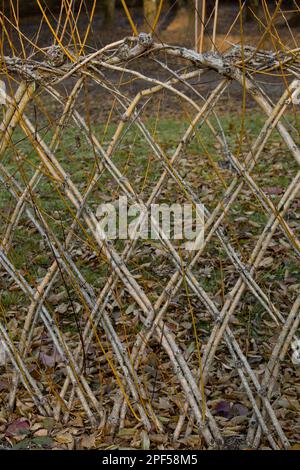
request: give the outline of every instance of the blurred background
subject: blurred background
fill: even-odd
[[[34,34],[38,29],[39,39],[43,42],[49,40],[41,22],[43,9],[49,19],[55,24],[60,14],[62,18],[68,9],[72,8],[74,17],[78,17],[77,27],[84,32],[89,22],[93,11],[93,21],[89,41],[96,47],[130,33],[131,29],[124,10],[124,2],[128,8],[138,31],[149,31],[159,11],[159,19],[156,30],[156,35],[162,40],[172,43],[180,42],[192,47],[195,43],[195,11],[199,32],[202,26],[205,31],[204,46],[211,48],[211,35],[214,24],[214,10],[217,5],[218,11],[216,24],[217,28],[216,46],[225,50],[231,42],[236,43],[240,37],[240,29],[239,12],[242,7],[242,16],[243,30],[249,44],[254,44],[276,10],[273,21],[277,28],[281,30],[279,35],[284,34],[285,45],[292,45],[299,38],[300,18],[300,0],[283,0],[279,1],[267,0],[218,0],[162,0],[125,0],[76,0],[72,1],[66,0],[0,0],[0,6],[3,20],[7,28],[14,29],[9,22],[15,23],[16,16],[24,34]],[[269,35],[265,37],[265,47],[270,47]],[[225,33],[227,44],[223,42]]]

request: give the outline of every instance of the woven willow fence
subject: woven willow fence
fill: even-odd
[[[275,407],[283,362],[293,368],[291,344],[298,344],[300,295],[295,295],[291,309],[273,298],[256,279],[256,271],[261,266],[276,232],[297,259],[300,254],[300,242],[285,216],[299,195],[300,172],[296,171],[287,188],[276,202],[255,179],[256,167],[275,129],[286,147],[286,159],[300,165],[300,152],[284,113],[291,108],[297,90],[300,65],[299,50],[280,54],[237,47],[222,55],[212,52],[201,54],[185,48],[156,43],[149,34],[141,34],[114,43],[83,57],[76,58],[74,51],[54,46],[44,49],[40,58],[25,59],[3,56],[1,72],[15,78],[16,88],[3,87],[0,97],[5,109],[1,128],[1,195],[9,200],[9,217],[5,219],[3,210],[0,262],[8,291],[22,291],[24,308],[17,317],[17,326],[22,332],[15,336],[3,310],[0,326],[2,353],[6,357],[5,368],[13,371],[14,380],[6,401],[12,407],[20,395],[33,402],[38,413],[67,421],[75,410],[84,411],[92,426],[109,427],[111,433],[127,425],[129,419],[146,431],[165,433],[167,420],[161,418],[158,383],[149,370],[165,378],[167,398],[174,398],[169,414],[174,416],[173,437],[176,442],[189,428],[196,429],[203,438],[204,447],[224,446],[224,422],[217,417],[209,400],[214,387],[209,383],[210,375],[222,362],[218,354],[223,351],[247,401],[250,412],[243,432],[235,432],[250,446],[259,447],[261,443],[275,449],[289,447],[290,443]],[[169,262],[161,290],[155,294],[151,282],[136,274],[135,259],[142,260],[142,254],[151,248],[145,241],[127,240],[121,248],[110,240],[102,240],[97,229],[96,205],[90,196],[98,190],[104,192],[114,188],[114,197],[125,195],[132,204],[139,203],[147,212],[168,185],[173,185],[179,201],[187,200],[205,206],[205,240],[199,251],[185,253],[160,233],[151,258],[154,266],[161,264],[161,253]],[[208,128],[231,173],[230,181],[210,212],[201,192],[191,188],[188,171],[182,173],[180,164],[189,160],[188,148],[201,133],[204,126]],[[252,99],[265,120],[248,154],[237,157],[228,144],[228,135],[216,113],[217,105],[233,82]],[[224,222],[246,187],[266,215],[266,222],[247,261],[232,241]],[[242,300],[250,299],[260,306],[277,337],[269,356],[264,356],[259,375],[246,350],[247,323],[239,327],[238,337],[233,320]],[[190,122],[175,146],[160,145],[142,113],[163,94],[179,100],[188,110]],[[129,172],[121,171],[115,158],[133,128],[141,140],[159,169],[158,178],[137,193]],[[111,97],[113,107],[109,117],[114,127],[109,138],[104,129],[96,131],[82,112],[82,93],[92,101],[87,84],[92,84]],[[213,246],[218,246],[215,256],[223,255],[231,266],[232,282],[221,303],[203,280],[207,277],[205,252]],[[35,243],[46,255],[47,273],[33,278],[26,269],[32,262],[24,251],[21,265],[15,262],[10,250],[17,244],[25,224],[38,239]],[[60,147],[69,129],[75,129],[77,145],[84,139],[87,147],[82,158],[95,163],[84,186],[64,157]],[[257,72],[274,73],[279,70],[295,77],[275,104],[255,79]],[[77,345],[73,335],[62,327],[58,310],[53,308],[51,297],[63,286],[69,289],[68,305],[76,321]],[[42,345],[35,338],[42,329],[46,343],[52,344],[58,359],[44,374],[37,374],[33,364]],[[63,233],[53,211],[51,221],[39,201],[60,199],[72,220]],[[178,335],[175,322],[180,328],[182,311],[178,303],[179,294],[184,295],[185,308],[191,313],[190,336]],[[215,74],[216,86],[204,100],[194,84],[211,70]],[[85,244],[93,249],[86,263],[91,265],[96,278],[88,280],[77,255]],[[32,177],[27,181],[21,170],[28,154],[32,156]],[[113,305],[124,306],[127,314],[116,321]],[[203,332],[199,326],[201,318],[208,318],[209,329]],[[150,63],[161,69],[160,76],[148,73]],[[51,131],[45,118],[55,108]],[[105,188],[100,183],[104,172],[111,179]],[[170,322],[167,315],[171,307],[176,321]],[[194,337],[194,352],[187,349]],[[145,214],[138,219],[135,229],[142,223]],[[221,383],[222,375],[217,375],[215,384]],[[39,188],[47,181],[47,192]],[[98,387],[92,383],[96,376]]]

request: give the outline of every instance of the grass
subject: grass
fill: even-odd
[[[176,166],[210,210],[214,208],[234,176],[231,171],[218,165],[224,160],[221,148],[212,137],[211,131],[205,124],[185,150],[183,157]],[[138,194],[142,192],[144,201],[163,171],[161,163],[157,162],[145,140],[135,129],[129,128],[113,157],[113,162],[128,179]],[[249,189],[245,188],[234,204],[225,221],[232,238],[232,243],[246,260],[267,220],[267,216]],[[45,274],[53,259],[53,255],[41,242],[40,236],[27,222],[24,213],[13,236],[13,244],[9,255],[17,268],[23,270],[27,279],[36,282]],[[88,147],[83,136],[74,128],[68,128],[64,133],[56,154],[58,160],[80,190],[84,192],[97,167],[94,154]],[[279,134],[275,131],[261,158],[252,173],[255,180],[261,187],[279,187],[285,190],[298,168],[292,157],[286,158],[286,149],[281,143]],[[69,204],[45,172],[34,195],[36,204],[50,226],[63,244],[73,218]],[[16,129],[11,147],[6,153],[2,162],[22,185],[31,178],[39,163],[38,156],[20,130]],[[83,250],[83,254],[76,257],[76,263],[87,281],[99,289],[105,281],[109,268],[101,256],[91,258],[94,249],[82,229],[77,227],[74,246]],[[161,269],[152,271],[153,255],[158,244],[147,243],[148,253],[133,258],[128,266],[140,277],[139,281],[147,290],[147,283],[154,283],[159,293],[164,288],[166,276],[164,270],[173,271],[173,265],[167,260],[162,260]],[[166,154],[171,155],[188,126],[189,122],[165,118],[157,122],[150,118],[146,124]],[[223,274],[227,288],[231,285],[237,274],[228,282],[227,257],[220,249],[216,255],[214,243],[208,245],[206,256],[221,259],[224,266],[224,274],[220,271],[219,261],[214,264],[211,277],[195,274],[205,289],[215,294],[222,288]],[[99,203],[113,201],[120,193],[118,186],[108,172],[104,171],[89,198],[89,204],[95,211]],[[241,123],[239,118],[224,114],[221,120],[231,151],[235,154],[240,147],[239,134]],[[259,114],[246,115],[247,137],[242,144],[239,157],[241,161],[263,125],[265,118]],[[1,228],[2,237],[15,204],[8,192],[2,189],[0,193],[0,211],[2,219],[6,221]],[[184,201],[175,183],[165,185],[158,202]],[[267,283],[284,280],[285,267],[281,266],[258,275],[260,281]],[[94,133],[106,148],[116,128],[116,124],[110,124],[105,135],[103,124],[94,126]],[[16,294],[6,291],[1,303],[8,308],[18,301]],[[299,281],[299,270],[292,257],[286,261],[295,277]],[[52,133],[45,128],[41,134],[48,144],[51,140]],[[116,241],[116,248],[120,251],[124,246],[124,242]],[[15,161],[16,150],[22,161]],[[272,200],[276,203],[278,196],[271,195]],[[293,116],[288,116],[287,120],[292,122]],[[142,248],[142,241],[137,246]],[[274,161],[277,165],[274,171]],[[148,295],[153,292],[153,286]]]

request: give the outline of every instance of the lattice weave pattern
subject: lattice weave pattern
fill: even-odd
[[[74,407],[83,410],[93,425],[108,425],[113,429],[124,426],[127,417],[140,421],[146,430],[154,429],[164,433],[165,425],[160,415],[154,381],[152,392],[147,388],[145,357],[153,346],[164,372],[170,374],[169,382],[177,391],[178,420],[173,427],[174,439],[180,438],[187,423],[195,424],[207,447],[222,446],[224,439],[223,424],[216,416],[205,391],[210,385],[210,373],[218,367],[220,348],[224,348],[251,410],[247,425],[247,443],[257,448],[263,439],[271,448],[288,448],[290,443],[274,405],[277,380],[281,372],[280,363],[288,358],[291,343],[298,341],[300,295],[294,296],[289,310],[275,301],[255,277],[277,232],[286,245],[299,259],[300,242],[286,215],[299,196],[300,172],[296,171],[288,186],[276,201],[262,188],[255,176],[256,168],[273,132],[277,131],[287,150],[286,158],[299,166],[300,152],[285,114],[292,106],[297,81],[291,82],[275,105],[257,83],[254,74],[265,71],[274,72],[282,69],[297,78],[299,74],[299,54],[280,55],[237,46],[222,56],[214,52],[202,54],[184,48],[155,43],[150,35],[141,34],[109,45],[89,55],[77,58],[73,51],[62,51],[57,45],[47,49],[44,57],[24,60],[13,57],[3,57],[2,72],[18,78],[17,90],[0,91],[4,112],[1,126],[0,171],[1,191],[10,200],[10,216],[2,221],[0,262],[8,287],[22,292],[28,304],[22,315],[22,333],[15,339],[3,313],[0,324],[0,340],[8,359],[7,366],[14,368],[14,383],[8,399],[12,407],[20,389],[25,389],[40,414],[67,418]],[[95,205],[91,196],[100,188],[104,173],[115,195],[126,195],[131,204],[140,203],[147,213],[151,204],[156,203],[170,185],[176,190],[177,200],[185,200],[205,206],[205,238],[200,250],[185,254],[160,231],[155,254],[163,252],[169,264],[160,291],[154,296],[150,285],[136,274],[133,262],[150,245],[139,240],[127,240],[122,247],[99,236]],[[230,181],[211,210],[200,192],[190,185],[189,172],[182,172],[181,164],[189,160],[188,150],[205,126],[209,129],[231,172]],[[217,106],[233,82],[252,98],[265,117],[263,124],[249,151],[239,157],[232,151],[217,114]],[[264,358],[262,372],[258,374],[232,321],[242,301],[248,294],[259,305],[267,319],[276,326],[276,342],[269,356]],[[175,147],[166,149],[150,130],[143,113],[161,94],[168,94],[188,108],[189,122]],[[246,188],[263,210],[265,222],[247,259],[233,241],[225,220]],[[131,139],[133,128],[159,168],[159,176],[140,190],[130,178],[130,171],[121,170],[116,156],[127,138]],[[34,278],[14,260],[11,251],[24,220],[38,238],[38,243],[48,254],[46,271]],[[96,131],[82,112],[82,92],[89,100],[89,83],[112,97],[114,122],[112,136]],[[233,280],[220,303],[203,279],[207,275],[199,268],[207,252],[215,243],[230,265]],[[185,338],[179,337],[167,318],[168,311],[187,292],[198,305],[192,328],[197,351],[190,360]],[[59,358],[59,378],[39,379],[32,369],[30,360],[34,356],[36,330],[42,326],[48,342],[52,343]],[[75,129],[79,147],[82,138],[86,143],[85,158],[95,161],[84,186],[79,176],[70,173],[60,145],[68,129]],[[76,293],[76,300],[68,298],[81,335],[76,345],[71,334],[62,327],[49,299],[62,283]],[[45,196],[41,188],[45,181],[71,214],[71,222],[62,234],[59,224],[50,220],[38,202]],[[89,278],[78,260],[78,240],[88,244],[107,270],[99,272],[100,284]],[[102,399],[101,383],[95,390],[90,376],[103,368],[107,366],[104,373],[117,385],[112,400]],[[194,83],[211,70],[218,76],[218,83],[204,101]],[[14,138],[20,131],[32,156],[32,173],[28,179],[22,170],[26,155]],[[123,320],[115,321],[112,306],[121,303],[134,306],[127,311],[128,331],[124,336]],[[56,117],[50,133],[44,132],[43,125],[47,115],[47,102],[53,104]],[[195,317],[201,321],[201,315],[209,316],[209,329],[202,338]],[[157,79],[147,73],[147,61],[155,62],[162,72]],[[129,325],[134,321],[140,324],[133,337]],[[128,92],[120,77],[127,77],[131,87]],[[142,214],[134,226],[137,231],[143,220]],[[196,311],[187,300],[188,310]]]

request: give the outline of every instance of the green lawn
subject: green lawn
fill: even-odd
[[[182,157],[175,166],[210,211],[214,209],[235,175],[227,166],[221,145],[216,141],[208,126],[204,125],[195,135],[191,143],[185,147]],[[154,154],[137,127],[129,126],[111,160],[129,181],[136,192],[145,200],[162,173],[163,167]],[[245,262],[248,258],[268,218],[260,203],[246,185],[223,221],[232,243]],[[274,132],[261,157],[251,174],[258,185],[266,191],[275,204],[296,174],[297,164],[280,139],[278,133]],[[35,283],[44,276],[53,261],[53,254],[44,245],[38,233],[27,220],[24,212],[13,235],[13,241],[9,254],[11,259],[31,283]],[[76,128],[67,128],[61,137],[56,154],[57,159],[83,195],[100,162],[81,133]],[[74,217],[74,210],[47,172],[43,169],[43,175],[33,195],[34,203],[63,244]],[[97,250],[84,224],[76,227],[73,245],[74,259],[85,277],[96,289],[102,287],[110,268]],[[138,242],[138,255],[133,257],[128,265],[139,278],[146,290],[155,298],[162,289],[174,268],[171,261],[163,258],[160,273],[153,264],[153,250],[159,248],[159,242],[146,241],[147,249],[143,252],[143,242]],[[241,162],[260,131],[265,119],[262,115],[248,113],[243,124],[238,117],[222,115],[220,119],[230,150]],[[225,290],[236,280],[237,273],[231,273],[226,253],[221,249],[219,241],[213,237],[201,261],[211,266],[210,276],[201,274],[201,262],[195,271],[200,283],[213,295],[218,295],[225,284]],[[22,186],[30,180],[39,163],[39,157],[20,129],[16,129],[9,149],[1,161]],[[190,123],[165,117],[158,122],[154,119],[148,119],[147,126],[151,134],[169,158],[173,153]],[[284,280],[287,268],[296,281],[300,283],[300,274],[292,251],[287,248],[285,256],[266,271],[258,274],[260,281],[271,286]],[[120,192],[117,184],[107,170],[104,170],[88,199],[90,207],[95,210],[101,202],[115,201]],[[13,198],[2,188],[0,195],[1,236],[3,237],[15,205]],[[169,182],[163,189],[157,202],[188,202],[176,182]],[[111,124],[104,135],[104,124],[93,127],[95,134],[106,150],[116,128],[116,124]],[[5,309],[18,305],[24,297],[16,291],[11,293],[7,291],[1,294],[1,303]],[[45,128],[39,132],[49,145],[52,132]],[[291,210],[292,223],[299,235],[299,225]],[[116,247],[120,252],[124,246],[124,241],[116,241]],[[296,127],[295,116],[288,116],[286,120]],[[213,117],[211,121],[217,130],[219,125]],[[241,125],[246,129],[241,142]],[[296,140],[297,132],[292,132]]]

